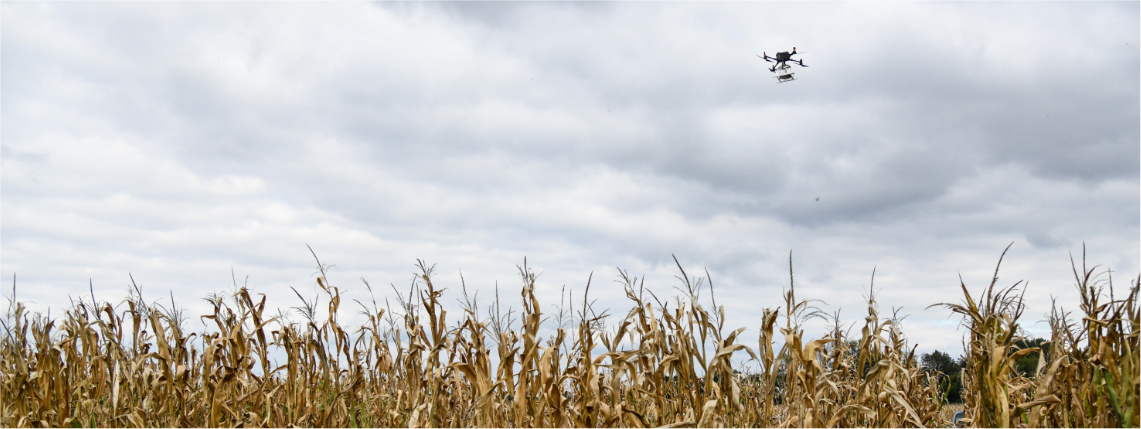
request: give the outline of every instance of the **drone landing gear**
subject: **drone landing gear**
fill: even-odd
[[[791,70],[791,67],[786,64],[780,66],[769,69],[775,73],[778,83],[782,83],[794,80],[794,74]]]

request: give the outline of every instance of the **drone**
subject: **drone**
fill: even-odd
[[[788,62],[794,63],[803,67],[807,67],[802,60],[795,60],[791,57],[797,54],[795,46],[791,52],[778,52],[775,57],[770,57],[765,53],[758,57],[770,62],[775,62],[774,66],[770,68],[771,72],[777,73],[778,82],[781,83],[794,80],[794,73],[790,71],[791,67]]]

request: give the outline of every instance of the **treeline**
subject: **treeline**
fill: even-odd
[[[937,350],[922,355],[920,361],[926,373],[933,375],[939,384],[938,390],[944,393],[944,397],[947,403],[958,404],[963,403],[962,392],[962,371],[966,366],[966,357],[961,355],[956,359],[941,351]],[[1013,368],[1020,376],[1030,378],[1035,377],[1041,363],[1050,361],[1050,341],[1040,338],[1015,340],[1014,348],[1007,352],[1008,357],[1019,350],[1030,349],[1038,349],[1030,353],[1014,359]]]

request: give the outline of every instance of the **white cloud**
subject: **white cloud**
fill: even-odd
[[[1138,270],[1138,26],[1136,4],[900,4],[790,5],[769,3],[467,4],[147,4],[3,3],[3,50],[2,242],[0,275],[19,274],[20,296],[59,309],[63,296],[85,294],[89,278],[100,297],[121,297],[130,272],[156,300],[170,292],[190,307],[206,292],[226,289],[247,277],[278,307],[296,306],[290,285],[310,294],[316,265],[304,245],[311,245],[350,298],[365,299],[361,276],[382,296],[408,284],[417,257],[436,263],[446,302],[459,297],[459,271],[485,304],[497,283],[509,303],[518,298],[516,265],[527,259],[540,272],[542,304],[556,304],[563,285],[579,294],[593,271],[591,295],[615,310],[627,305],[614,280],[616,265],[638,275],[660,296],[676,292],[674,253],[691,275],[711,274],[732,326],[755,326],[759,309],[778,306],[792,249],[799,296],[824,300],[847,321],[859,321],[873,266],[883,315],[900,306],[910,315],[905,330],[925,348],[952,349],[959,341],[945,311],[925,308],[937,300],[957,301],[959,274],[974,292],[988,281],[1001,248],[1014,241],[1001,276],[1030,281],[1028,320],[1047,311],[1050,295],[1072,301],[1067,253],[1088,244],[1091,262],[1107,264],[1127,278]],[[800,81],[777,85],[755,54],[798,47],[810,68],[798,69]]]

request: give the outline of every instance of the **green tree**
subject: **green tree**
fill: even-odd
[[[921,363],[925,370],[932,373],[936,373],[940,392],[946,392],[946,396],[945,400],[949,403],[958,403],[962,402],[961,394],[962,388],[961,371],[965,363],[962,358],[955,360],[948,354],[937,350],[931,353],[921,355]]]
[[[1019,340],[1014,343],[1015,347],[1008,351],[1008,353],[1013,353],[1018,350],[1035,347],[1039,348],[1040,352],[1034,352],[1020,358],[1015,361],[1015,370],[1021,375],[1027,377],[1034,377],[1036,372],[1039,361],[1039,353],[1044,352],[1046,361],[1049,362],[1051,345],[1050,341],[1042,338],[1037,338],[1033,339],[1025,339]]]
[[[922,355],[921,360],[922,366],[929,370],[936,371],[948,375],[958,372],[961,367],[949,354],[936,350],[934,352]]]

